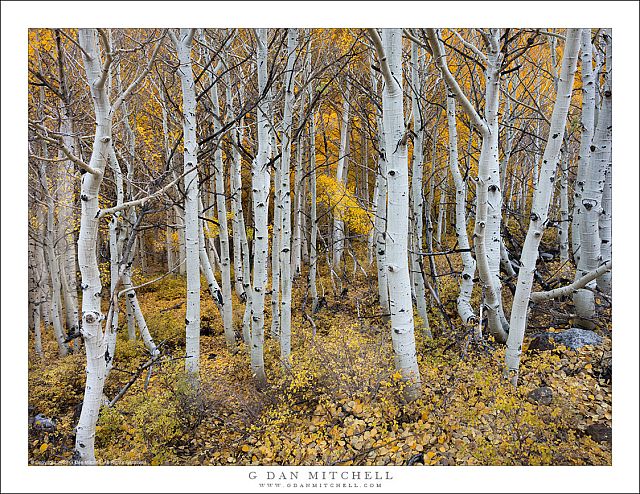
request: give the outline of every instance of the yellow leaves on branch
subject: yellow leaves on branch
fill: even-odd
[[[319,175],[317,178],[317,200],[325,204],[331,209],[334,216],[345,223],[351,231],[357,234],[366,235],[370,232],[372,225],[372,214],[361,207],[358,202],[353,191],[339,183],[334,179],[327,175]]]

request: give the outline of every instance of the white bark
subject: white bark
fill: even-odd
[[[94,29],[80,29],[78,33],[79,43],[84,50],[83,59],[87,79],[93,100],[96,120],[96,129],[91,157],[89,165],[92,171],[82,175],[80,202],[81,206],[81,219],[78,243],[78,261],[82,279],[82,333],[85,345],[87,361],[85,390],[82,409],[76,430],[75,459],[82,464],[95,464],[94,442],[96,425],[102,400],[102,394],[106,370],[105,352],[106,342],[102,327],[103,315],[101,311],[101,294],[102,288],[96,253],[98,226],[98,194],[110,153],[111,139],[112,108],[108,98],[108,88],[106,84],[111,61],[110,55],[105,55],[105,64],[102,63],[98,43],[98,32]]]
[[[561,163],[560,188],[560,215],[558,227],[558,234],[560,257],[560,261],[563,263],[568,262],[569,258],[569,212],[568,189],[568,176],[569,170],[568,157],[565,153]]]
[[[601,242],[601,258],[602,262],[606,262],[611,261],[612,255],[612,171],[611,173],[612,164],[610,160],[607,171],[602,198],[602,210],[599,221],[599,230]],[[612,288],[611,272],[607,272],[597,279],[597,285],[599,289],[610,295]]]
[[[317,217],[317,205],[316,154],[315,137],[316,139],[315,122],[315,112],[311,114],[309,121],[309,144],[310,168],[309,172],[310,176],[310,180],[309,185],[311,198],[310,207],[310,222],[311,226],[310,239],[310,253],[308,283],[309,291],[312,302],[312,311],[316,313],[318,305],[318,296],[316,280],[317,272],[317,262],[318,258],[317,249],[317,236],[318,232]],[[310,100],[312,98],[310,93]]]
[[[195,87],[191,63],[191,44],[195,30],[182,28],[177,35],[170,31],[177,53],[179,61],[178,71],[181,82],[183,106],[184,171],[185,207],[185,240],[187,281],[186,312],[186,352],[185,367],[187,372],[195,376],[199,374],[200,336],[200,281],[199,258],[200,252],[198,211],[199,207],[199,186],[197,173],[190,173],[197,165],[196,108]]]
[[[419,103],[419,98],[421,86],[419,70],[420,64],[418,47],[416,43],[412,43],[411,60],[412,110],[414,120],[413,125],[414,136],[413,147],[411,194],[411,214],[413,221],[413,227],[411,233],[411,265],[413,288],[415,294],[417,314],[421,321],[422,331],[428,338],[432,337],[429,325],[427,310],[425,285],[420,254],[422,250],[423,234],[423,195],[422,191],[423,181],[423,152],[424,132],[422,116],[422,110]]]
[[[243,262],[242,247],[243,242],[242,236],[247,234],[244,230],[244,215],[242,205],[242,188],[241,165],[242,161],[238,146],[234,146],[231,157],[230,176],[232,223],[233,253],[233,257],[235,288],[236,294],[241,300],[245,300],[246,296],[243,280],[244,266]],[[231,82],[227,71],[225,75],[226,105],[228,114],[231,118],[235,117],[234,105],[231,90]],[[241,117],[239,125],[232,126],[232,139],[236,138],[241,145],[243,120]],[[241,98],[244,93],[242,85],[239,90]]]
[[[376,31],[370,28],[369,33],[373,39],[384,78],[385,86],[383,92],[383,116],[388,164],[387,171],[388,193],[388,216],[394,220],[387,223],[387,235],[386,242],[389,292],[390,298],[392,337],[396,368],[407,382],[405,397],[409,400],[415,400],[420,394],[420,373],[418,368],[414,335],[414,325],[408,259],[408,232],[409,200],[408,165],[407,148],[404,124],[402,78],[402,29],[382,29],[382,42]]]
[[[557,95],[552,114],[549,135],[542,160],[538,186],[534,191],[534,196],[529,227],[522,250],[519,273],[512,308],[505,360],[506,369],[513,384],[517,385],[519,365],[526,325],[528,308],[538,256],[538,249],[548,218],[548,213],[556,171],[558,165],[575,75],[581,30],[577,29],[568,29],[567,34]]]
[[[264,338],[264,302],[267,283],[268,237],[267,221],[270,177],[270,171],[267,165],[269,158],[269,124],[265,99],[265,93],[267,81],[267,30],[259,27],[256,31],[257,37],[257,46],[256,57],[258,81],[258,94],[261,99],[257,106],[257,120],[258,154],[252,165],[252,196],[254,216],[254,246],[253,289],[251,304],[252,316],[251,347],[251,367],[256,380],[257,386],[261,388],[266,386],[266,376],[264,366],[263,346]]]
[[[37,244],[37,239],[29,242],[29,259],[30,291],[30,309],[31,327],[33,328],[34,340],[34,349],[38,357],[43,357],[42,339],[41,330],[42,286],[41,288],[43,266],[38,262],[40,258],[38,254],[39,248]],[[38,212],[36,216],[40,218],[40,212],[41,208],[38,207]],[[40,229],[41,225],[37,221],[36,228]]]
[[[567,296],[584,287],[594,280],[598,279],[598,280],[610,272],[612,267],[612,261],[609,260],[595,270],[590,272],[568,285],[545,292],[535,292],[531,294],[531,302],[539,302]]]
[[[466,186],[459,168],[458,160],[456,111],[455,107],[456,101],[454,95],[447,92],[447,116],[449,139],[449,164],[454,183],[456,193],[455,214],[455,230],[463,266],[461,277],[459,294],[457,298],[457,307],[459,316],[465,324],[471,324],[478,320],[471,305],[471,298],[476,265],[475,261],[470,251],[470,246],[467,231],[466,208]]]
[[[427,33],[433,49],[436,63],[440,69],[450,91],[455,96],[475,127],[480,130],[482,137],[481,153],[479,159],[476,198],[476,219],[474,231],[474,243],[478,273],[485,289],[489,328],[496,341],[504,342],[507,338],[508,324],[503,312],[501,284],[499,277],[500,257],[500,230],[502,203],[500,184],[498,153],[498,137],[499,75],[502,57],[499,45],[500,29],[491,29],[488,37],[489,51],[487,55],[487,66],[485,72],[485,100],[484,119],[480,117],[451,74],[448,68],[442,45],[435,29],[428,29]]]
[[[346,187],[348,176],[346,172],[347,162],[347,152],[349,133],[349,121],[351,80],[347,80],[343,104],[340,131],[340,140],[339,151],[336,174],[336,182],[340,185]],[[335,216],[333,228],[333,267],[337,272],[340,267],[345,246],[345,225],[343,219]],[[339,215],[337,207],[334,211]]]
[[[589,167],[591,156],[591,147],[595,125],[594,120],[595,109],[596,81],[594,77],[592,62],[592,46],[590,29],[583,29],[581,37],[581,56],[582,104],[581,122],[582,130],[580,142],[576,180],[574,186],[574,197],[572,227],[572,251],[575,263],[578,266],[581,253],[580,244],[581,221],[583,212],[582,199],[586,172]]]
[[[281,170],[279,183],[282,211],[282,235],[280,245],[280,266],[282,297],[280,308],[281,319],[280,334],[280,354],[283,365],[289,367],[291,347],[291,301],[292,295],[291,250],[291,198],[290,175],[291,147],[292,119],[292,110],[294,94],[295,74],[294,61],[295,63],[297,44],[297,30],[289,27],[287,41],[287,51],[288,55],[285,76],[285,88],[283,118]]]
[[[51,321],[53,325],[54,334],[58,347],[58,356],[63,357],[68,354],[68,345],[64,342],[65,334],[61,316],[62,305],[61,298],[61,282],[59,258],[55,251],[55,233],[54,220],[55,203],[47,182],[46,171],[44,163],[40,163],[39,170],[40,180],[45,196],[47,205],[46,232],[44,239],[44,249],[45,257],[49,270],[49,278],[51,282]],[[44,153],[46,158],[46,151]]]
[[[294,190],[294,227],[292,253],[292,266],[293,276],[297,278],[300,274],[302,265],[302,252],[303,232],[302,228],[304,220],[305,198],[304,194],[303,173],[303,140],[299,138],[297,149]],[[305,81],[309,80],[311,69],[311,41],[309,32],[308,37],[304,69]],[[304,116],[306,93],[300,94],[299,119],[299,125],[302,123]],[[310,88],[308,97],[310,105],[312,102]]]
[[[599,231],[599,222],[603,209],[602,205],[607,171],[611,162],[611,74],[610,35],[606,35],[607,46],[606,69],[602,94],[601,108],[598,113],[598,120],[590,147],[591,153],[590,159],[584,175],[585,181],[582,197],[582,213],[580,223],[580,255],[576,271],[577,278],[597,268],[602,263],[601,242]],[[587,327],[594,326],[589,320],[593,318],[595,310],[594,295],[590,290],[579,290],[574,295],[574,302],[579,320],[578,324]]]
[[[390,312],[386,257],[387,205],[387,165],[385,135],[381,111],[376,107],[376,122],[378,146],[378,160],[374,201],[375,203],[374,226],[376,261],[378,288],[378,296],[380,305],[385,319],[389,318]],[[376,75],[372,70],[371,74],[372,92],[377,98],[378,92],[378,83]]]
[[[231,275],[231,266],[228,229],[226,199],[226,191],[224,169],[221,146],[219,144],[214,151],[215,181],[216,202],[219,227],[221,276],[222,280],[222,304],[221,308],[226,345],[230,351],[235,352],[236,347],[233,323],[232,288]],[[217,83],[210,89],[214,115],[221,115]],[[221,121],[214,116],[214,132],[220,133],[222,129]],[[212,73],[212,78],[217,77]]]
[[[281,189],[278,187],[281,182],[280,176],[281,170],[281,157],[277,166],[275,166],[274,179],[274,199],[272,231],[271,270],[271,292],[270,296],[272,321],[271,328],[271,337],[277,339],[280,337],[280,247],[282,228],[282,202]],[[277,132],[275,126],[275,100],[272,87],[270,91],[269,117],[270,119],[270,137],[271,139],[270,154],[271,160],[275,158],[278,149],[277,142]]]

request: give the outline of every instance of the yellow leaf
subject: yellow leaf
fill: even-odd
[[[39,449],[41,453],[43,453],[48,449],[49,445],[48,443],[43,443],[40,447]]]
[[[250,448],[247,444],[243,445],[241,449],[242,449],[243,452],[248,452]]]
[[[402,379],[402,376],[400,372],[398,371],[396,371],[392,376],[394,380],[398,380]]]

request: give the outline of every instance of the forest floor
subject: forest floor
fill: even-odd
[[[562,317],[563,302],[544,303],[533,309],[523,355],[519,388],[513,388],[503,377],[504,347],[487,340],[479,343],[472,339],[473,329],[462,327],[455,311],[456,281],[441,277],[440,292],[450,324],[436,305],[430,308],[430,324],[435,336],[429,341],[417,330],[417,348],[422,381],[422,398],[409,404],[402,400],[402,381],[394,370],[390,335],[378,311],[375,267],[365,276],[361,270],[336,287],[325,273],[318,282],[326,304],[314,315],[305,299],[305,277],[295,281],[293,300],[292,364],[288,371],[281,365],[277,340],[269,336],[271,323],[269,297],[267,301],[265,356],[269,386],[261,392],[254,387],[247,354],[241,342],[235,355],[226,350],[220,316],[207,291],[202,290],[201,387],[195,393],[183,377],[184,357],[185,281],[173,275],[139,290],[139,299],[153,338],[162,345],[163,361],[152,368],[150,380],[146,371],[112,408],[103,407],[97,429],[96,454],[99,461],[112,464],[247,465],[611,465],[611,382],[601,377],[611,348],[610,306],[598,298],[603,322],[596,331],[604,338],[601,345],[572,350],[562,346],[545,351],[527,350],[532,334],[545,330],[555,331],[570,327],[571,320]],[[39,413],[56,420],[55,432],[29,427],[29,463],[68,464],[73,452],[74,428],[81,405],[84,383],[84,355],[82,351],[59,359],[51,331],[44,332],[45,359],[38,360],[30,347],[29,378],[30,416]],[[149,357],[141,341],[126,340],[126,315],[122,309],[115,361],[104,391],[111,399]],[[234,325],[240,329],[244,306],[234,295]],[[474,307],[478,306],[479,294],[474,293]]]

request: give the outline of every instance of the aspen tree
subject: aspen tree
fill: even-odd
[[[476,264],[471,253],[467,231],[466,206],[466,199],[467,193],[466,186],[459,168],[458,157],[457,127],[456,116],[456,100],[454,95],[447,91],[447,117],[449,141],[449,164],[454,183],[456,196],[455,211],[455,230],[463,266],[461,277],[459,294],[457,300],[457,307],[459,316],[465,324],[471,324],[477,320],[476,316],[471,305],[471,300]]]
[[[490,29],[487,39],[488,51],[486,55],[475,49],[474,54],[479,57],[485,65],[485,99],[484,118],[481,118],[465,95],[448,68],[443,46],[435,29],[427,29],[428,38],[434,54],[435,61],[441,72],[450,92],[455,95],[463,109],[482,136],[481,151],[478,168],[478,178],[476,196],[476,218],[473,238],[478,272],[485,289],[489,328],[496,341],[505,342],[508,334],[508,324],[503,311],[501,282],[499,278],[500,256],[500,227],[502,212],[502,196],[500,186],[498,151],[498,119],[500,72],[502,57],[500,50],[500,29]]]
[[[512,307],[505,362],[508,375],[512,384],[517,385],[520,358],[526,325],[529,304],[539,247],[543,232],[548,220],[548,212],[566,124],[577,63],[581,29],[569,29],[567,33],[557,94],[551,119],[549,133],[543,156],[538,183],[534,193],[529,226],[520,258],[520,268]]]
[[[342,111],[340,130],[340,141],[338,159],[336,173],[336,182],[346,188],[348,177],[346,172],[347,162],[347,152],[349,133],[349,121],[351,81],[347,79]],[[339,270],[345,246],[345,225],[344,220],[340,217],[335,217],[333,228],[333,268],[337,271]]]
[[[235,336],[233,325],[232,288],[231,277],[231,265],[229,243],[224,166],[221,147],[219,144],[214,151],[215,183],[215,192],[219,230],[221,275],[222,281],[222,297],[221,308],[226,345],[230,351],[236,351]],[[219,135],[222,131],[222,123],[218,117],[221,113],[218,92],[218,84],[214,83],[210,90],[214,116],[214,132]],[[211,75],[212,79],[217,78],[215,71]]]
[[[186,333],[186,352],[185,367],[188,373],[197,378],[199,372],[200,338],[200,239],[198,214],[199,208],[199,188],[197,170],[196,109],[195,86],[191,63],[191,44],[196,29],[181,28],[178,34],[169,31],[177,52],[179,63],[178,73],[181,81],[183,108],[183,134],[184,144],[185,234],[187,284]]]
[[[379,105],[376,105],[376,126],[377,132],[378,154],[375,192],[374,201],[375,205],[374,222],[373,228],[375,237],[376,265],[377,270],[378,292],[379,303],[383,312],[385,320],[389,318],[390,313],[386,258],[387,201],[387,179],[386,175],[387,165],[386,148],[384,128],[382,120],[382,113]],[[375,72],[371,71],[372,92],[377,98],[378,90],[378,81]]]
[[[260,100],[257,106],[257,124],[258,154],[252,165],[252,195],[254,218],[254,243],[253,290],[251,302],[252,319],[251,338],[251,368],[259,388],[265,387],[267,382],[264,366],[263,346],[264,342],[264,300],[267,281],[268,239],[267,219],[269,195],[270,173],[268,164],[270,151],[269,136],[269,124],[268,111],[265,98],[267,90],[267,28],[257,28],[256,33],[256,58],[258,82],[258,96]]]
[[[287,38],[287,62],[285,72],[285,76],[282,145],[282,157],[280,161],[281,170],[279,175],[280,183],[276,184],[280,191],[282,211],[282,223],[280,249],[280,278],[282,297],[280,308],[281,321],[280,330],[280,354],[283,365],[288,366],[291,352],[291,293],[292,289],[291,256],[291,197],[290,174],[292,123],[292,110],[294,94],[295,70],[294,66],[298,41],[297,29],[289,28]]]
[[[603,210],[602,204],[607,172],[611,159],[611,135],[612,131],[611,110],[611,39],[610,34],[607,30],[604,34],[607,53],[601,103],[601,107],[598,113],[598,119],[590,147],[591,153],[588,166],[584,175],[585,182],[581,200],[582,204],[582,213],[580,223],[580,255],[576,271],[576,279],[595,269],[602,263],[601,242],[599,231],[600,216]],[[573,298],[580,325],[587,327],[593,327],[591,320],[595,312],[594,293],[586,288],[575,292]]]
[[[423,110],[420,105],[419,101],[421,85],[419,70],[420,66],[419,49],[417,44],[413,42],[411,48],[411,74],[413,126],[414,139],[413,144],[411,194],[411,213],[413,224],[411,240],[411,269],[418,316],[421,320],[422,330],[427,337],[431,337],[427,312],[425,284],[420,256],[422,250],[423,230],[423,195],[422,191],[423,183],[423,147],[424,137]]]
[[[385,84],[383,91],[383,117],[388,163],[387,171],[388,193],[388,215],[394,220],[387,224],[386,248],[391,319],[391,331],[396,368],[406,382],[405,397],[409,400],[417,399],[420,394],[420,373],[418,368],[414,334],[414,325],[408,259],[408,246],[409,190],[408,175],[407,136],[404,125],[402,78],[402,29],[382,29],[382,40],[375,29],[368,29],[369,34],[373,41],[381,68]]]

